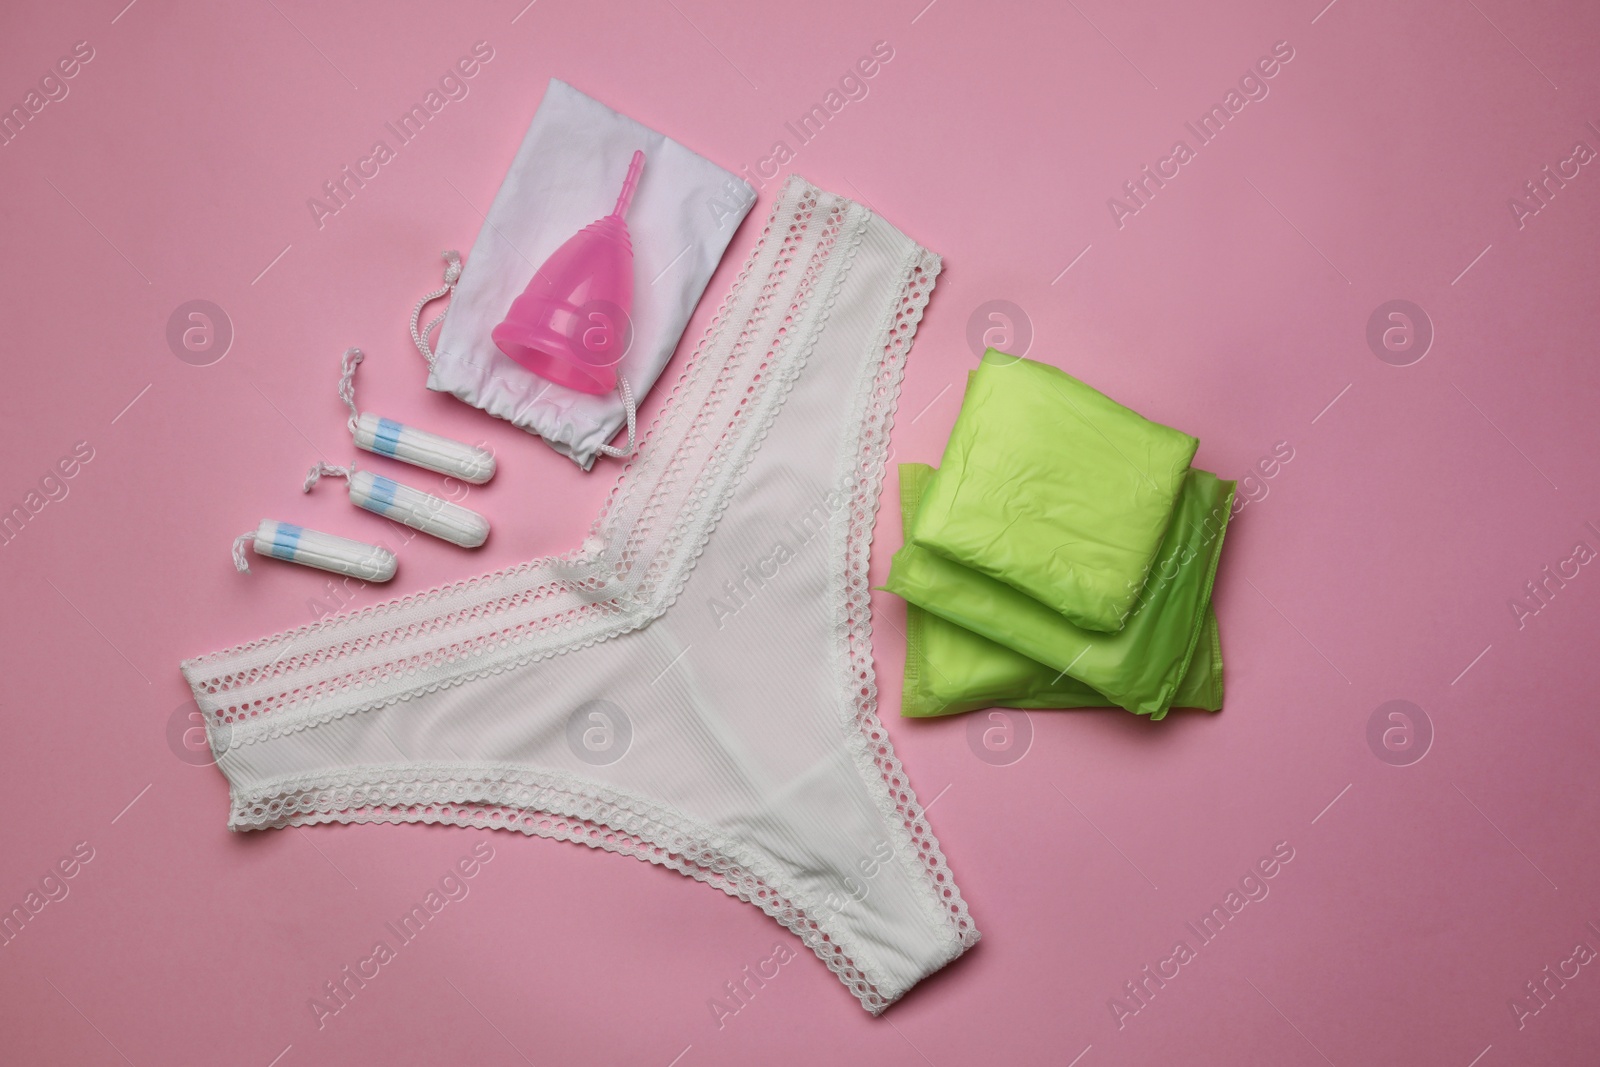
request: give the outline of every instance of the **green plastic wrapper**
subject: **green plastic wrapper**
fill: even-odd
[[[1055,367],[989,350],[971,376],[940,467],[930,482],[906,540],[912,545],[1006,583],[1084,629],[1116,633],[1123,627],[1147,579],[1199,442],[1195,438],[1148,420]]]
[[[1006,582],[960,565],[908,541],[895,555],[885,587],[917,607],[1078,680],[1124,709],[1159,719],[1173,706],[1209,617],[1212,585],[1232,503],[1235,484],[1202,470],[1189,469],[1148,579],[1122,630],[1114,634],[1085,629]],[[919,521],[930,500],[925,494],[912,523]],[[1024,556],[1028,549],[1025,544],[1013,547]]]
[[[1035,709],[1104,708],[1117,706],[1089,685],[909,603],[906,618],[907,649],[901,715],[914,718],[952,715],[990,707]],[[1223,689],[1221,650],[1215,615],[1208,604],[1200,640],[1175,695],[1172,705],[1214,711],[1221,708]],[[932,468],[924,464],[911,463],[899,465],[900,504],[904,526],[909,528]]]

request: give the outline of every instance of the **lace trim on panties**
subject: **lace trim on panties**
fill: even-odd
[[[848,519],[834,539],[831,558],[844,560],[842,587],[835,591],[833,604],[836,647],[843,649],[841,707],[851,709],[845,739],[890,828],[902,831],[895,850],[897,857],[916,856],[942,907],[942,916],[958,945],[953,955],[975,945],[980,936],[877,712],[877,690],[873,665],[869,567],[871,545],[890,437],[907,356],[941,266],[939,257],[915,245],[902,269],[903,287],[896,304],[886,311],[878,336],[885,338],[880,359],[865,370],[864,387],[855,391],[851,425],[858,426],[858,449],[853,461],[856,490],[850,502]]]
[[[424,770],[366,770],[279,782],[234,798],[232,828],[249,829],[327,822],[430,822],[510,829],[583,843],[665,865],[757,905],[802,939],[875,1015],[904,993],[873,982],[870,962],[853,960],[783,886],[757,872],[761,864],[705,828],[688,826],[647,803],[583,781],[557,788],[557,777],[514,767],[495,770],[481,764],[450,769],[448,779],[423,780]],[[834,634],[843,652],[840,678],[845,740],[896,840],[896,855],[919,866],[937,898],[953,959],[980,938],[878,714],[871,654],[871,604],[866,574],[887,448],[905,360],[941,265],[937,256],[915,247],[903,265],[901,292],[880,325],[881,347],[864,368],[851,413],[859,432],[849,516],[833,538],[834,559],[844,559],[844,584],[834,592]],[[656,581],[657,596],[642,604],[630,597],[601,598],[630,566],[626,551],[607,566],[603,536],[632,487],[630,476],[649,459],[648,442],[629,464],[585,544],[566,556],[539,560],[211,655],[185,665],[192,677],[208,665],[220,672],[195,681],[197,691],[215,693],[294,670],[273,661],[244,676],[234,670],[238,657],[309,639],[331,624],[373,620],[448,597],[463,596],[462,610],[417,621],[400,630],[355,635],[351,640],[371,648],[576,592],[589,596],[595,625],[566,643],[333,712],[354,713],[586,645],[643,624],[671,604],[727,502],[728,495],[669,540],[692,546],[678,582]],[[865,210],[839,199],[822,224],[823,237],[787,314],[796,322],[809,308],[810,292],[828,293],[807,338],[787,364],[752,441],[759,443],[811,348],[868,222]],[[746,285],[777,223],[790,222],[784,241],[798,247],[821,194],[803,184],[792,218],[782,216],[782,201],[650,433],[654,438],[698,383],[701,355],[715,347],[731,311],[747,299]],[[471,593],[526,578],[540,567],[553,572],[549,581],[514,591],[519,603],[485,602]],[[231,725],[217,714],[208,718],[214,746],[227,747]],[[742,362],[739,348],[720,368],[718,388],[725,388]],[[776,265],[758,295],[771,298],[788,268]],[[753,454],[752,448],[719,483],[732,489]],[[301,658],[307,663],[343,652],[320,648]],[[281,714],[270,714],[246,728],[270,728]],[[757,379],[781,352],[767,351]],[[677,558],[678,551],[658,551],[653,561]],[[522,638],[500,638],[499,647],[507,650]],[[386,688],[387,673],[364,684]],[[719,473],[728,453],[713,457]],[[310,721],[279,724],[302,729]]]
[[[532,836],[575,842],[667,867],[755,905],[801,939],[874,1015],[880,1014],[905,991],[883,989],[797,900],[794,891],[762,860],[711,828],[641,798],[553,771],[543,772],[513,765],[441,764],[367,769],[338,776],[289,777],[234,797],[230,829],[245,830],[297,825],[426,823],[519,831]]]

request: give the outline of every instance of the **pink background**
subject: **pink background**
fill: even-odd
[[[1418,1064],[1592,1064],[1600,1030],[1600,968],[1584,967],[1519,1027],[1510,998],[1600,934],[1596,815],[1599,571],[1585,566],[1520,628],[1507,602],[1600,528],[1594,286],[1600,175],[1587,165],[1520,229],[1507,202],[1581,140],[1600,149],[1600,7],[1487,0],[1000,4],[952,0],[769,6],[696,1],[380,4],[96,2],[8,7],[0,23],[0,104],[12,106],[80,39],[95,56],[1,153],[9,355],[0,405],[1,507],[17,504],[81,440],[94,456],[1,552],[0,904],[11,908],[81,841],[94,857],[0,954],[0,1061],[73,1064],[680,1063]],[[1118,712],[1030,713],[1026,757],[997,767],[968,747],[969,720],[898,720],[904,606],[880,594],[876,649],[888,725],[985,937],[978,948],[876,1021],[807,953],[719,1030],[706,1002],[786,934],[756,910],[660,868],[545,840],[407,825],[228,834],[222,775],[176,756],[166,732],[187,701],[178,660],[309,620],[324,577],[271,561],[236,576],[227,543],[266,515],[368,539],[384,531],[334,489],[300,495],[305,466],[351,453],[333,386],[340,351],[363,345],[362,407],[495,447],[502,473],[468,498],[496,527],[476,555],[422,538],[403,547],[399,578],[358,605],[573,546],[609,488],[614,463],[586,475],[534,439],[425,389],[404,325],[411,301],[437,284],[440,248],[468,248],[550,76],[557,76],[736,170],[788,140],[799,173],[872,206],[947,262],[911,359],[894,436],[896,458],[937,462],[970,366],[969,319],[992,299],[1023,309],[1029,352],[1202,439],[1197,464],[1235,478],[1284,440],[1294,453],[1230,530],[1215,594],[1229,675],[1226,711],[1147,723]],[[415,943],[320,1031],[306,1003],[480,840],[495,857]],[[319,229],[305,204],[480,39],[495,57],[396,159]],[[1281,39],[1295,51],[1269,88],[1119,229],[1106,204]],[[1121,1027],[1108,1004],[1279,841],[1295,852],[1271,886]],[[1437,332],[1425,359],[1404,368],[1379,361],[1364,337],[1373,309],[1397,297],[1422,306]],[[195,367],[168,349],[167,316],[192,298],[220,304],[236,334],[223,359]],[[1368,718],[1395,698],[1419,705],[1435,735],[1424,760],[1394,767],[1368,746]],[[895,56],[809,145],[784,130],[881,39]],[[688,333],[695,338],[751,246],[745,226]],[[873,560],[881,577],[901,527],[885,506]]]

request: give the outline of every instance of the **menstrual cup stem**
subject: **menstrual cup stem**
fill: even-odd
[[[633,156],[624,182],[612,216],[620,218],[624,217],[629,206],[640,176],[644,162],[644,153],[637,149]]]

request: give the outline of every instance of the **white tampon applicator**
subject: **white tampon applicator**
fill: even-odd
[[[486,450],[372,414],[358,412],[353,399],[353,380],[356,366],[364,360],[361,349],[352,347],[343,356],[338,396],[351,409],[348,424],[357,447],[474,484],[484,484],[494,475],[496,465],[493,454]]]
[[[308,493],[323,475],[347,478],[350,502],[357,506],[433,536],[467,548],[474,548],[483,544],[489,534],[489,524],[483,516],[471,510],[409,486],[355,467],[336,467],[320,461],[309,470],[303,489]]]
[[[243,550],[250,543],[258,555],[284,560],[306,566],[375,582],[388,581],[395,573],[397,561],[393,553],[384,548],[284,523],[264,519],[255,531],[240,535],[233,544],[233,558],[236,568],[243,573],[249,573],[249,564]]]

